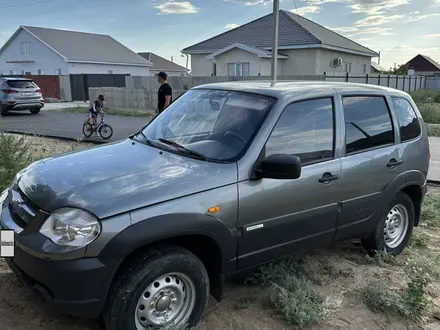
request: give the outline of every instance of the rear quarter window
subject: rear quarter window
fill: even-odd
[[[12,88],[22,89],[27,88],[37,88],[37,85],[32,81],[14,80],[8,80],[7,83],[8,86]]]
[[[418,137],[421,133],[421,127],[420,122],[416,114],[414,109],[408,100],[400,97],[392,97],[394,105],[394,109],[398,120],[400,133],[402,142],[410,140]]]

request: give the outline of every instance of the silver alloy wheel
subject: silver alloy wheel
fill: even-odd
[[[172,326],[178,328],[186,324],[194,308],[196,295],[194,282],[186,275],[181,273],[170,273],[162,276],[153,281],[146,289],[141,296],[136,307],[135,316],[135,321],[137,330],[154,329],[160,327]]]
[[[386,217],[384,225],[384,237],[386,245],[390,248],[396,248],[401,244],[405,237],[408,230],[409,222],[409,213],[406,207],[402,204],[398,204],[391,208]]]

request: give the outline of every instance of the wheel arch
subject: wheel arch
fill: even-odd
[[[201,214],[168,214],[139,222],[129,227],[114,237],[99,253],[99,257],[106,258],[116,258],[120,261],[110,281],[109,286],[130,261],[139,254],[155,249],[167,246],[178,246],[186,249],[198,257],[202,262],[207,270],[211,284],[211,293],[217,300],[221,300],[223,284],[223,274],[228,274],[236,271],[236,246],[237,242],[236,229],[231,230],[217,218]]]

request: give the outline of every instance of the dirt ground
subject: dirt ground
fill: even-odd
[[[399,316],[371,312],[363,302],[361,291],[370,280],[379,280],[398,290],[402,290],[408,278],[403,267],[359,262],[365,258],[365,252],[356,241],[343,243],[331,248],[316,251],[309,254],[312,261],[330,263],[338,270],[337,275],[323,281],[317,281],[313,288],[334,306],[334,310],[319,324],[308,328],[317,330],[332,329],[381,330],[386,329],[440,329],[440,283],[435,281],[429,285],[429,296],[430,302],[427,310],[421,316],[413,320]],[[268,294],[266,288],[246,286],[238,280],[227,284],[225,299],[220,303],[211,300],[198,329],[203,330],[275,330],[294,329],[268,303]],[[25,330],[46,329],[69,330],[92,329],[103,329],[97,321],[80,319],[58,315],[44,307],[35,296],[20,283],[10,271],[3,259],[0,259],[0,329],[4,330],[21,329]],[[35,154],[41,153],[41,147],[50,154],[54,154],[88,146],[39,138],[32,138]],[[427,247],[420,249],[421,253],[437,255],[440,248],[440,230],[421,226],[414,230],[423,234]],[[430,193],[437,193],[439,188],[431,188]],[[403,255],[397,259],[404,261],[407,256]]]

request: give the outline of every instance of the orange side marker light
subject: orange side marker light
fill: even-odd
[[[214,206],[216,207],[212,207],[208,208],[208,212],[211,213],[218,213],[220,211],[220,207],[218,206]]]

